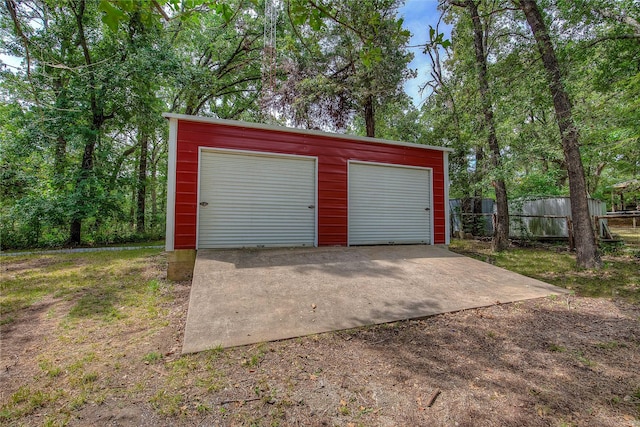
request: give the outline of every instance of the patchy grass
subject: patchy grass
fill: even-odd
[[[182,406],[183,399],[182,395],[165,390],[160,390],[151,397],[149,401],[158,412],[163,415],[173,416],[180,415],[183,409],[187,408]]]
[[[603,256],[603,268],[596,270],[585,270],[576,268],[575,255],[562,246],[541,245],[519,248],[513,248],[503,252],[492,253],[489,242],[474,240],[457,240],[451,242],[450,249],[455,252],[488,262],[500,267],[574,291],[577,295],[591,297],[622,298],[632,303],[640,303],[640,258],[635,255],[640,253],[640,240],[637,246],[632,239],[625,245],[614,251],[610,251]]]
[[[640,225],[635,228],[629,227],[625,227],[613,228],[612,233],[616,236],[623,239],[626,244],[631,247],[635,247],[636,249],[640,249]]]
[[[0,411],[0,422],[16,423],[21,418],[49,408],[59,407],[58,416],[48,414],[44,421],[48,425],[66,424],[70,413],[79,411],[87,405],[103,401],[113,390],[114,380],[113,373],[118,371],[123,357],[122,332],[141,329],[138,341],[166,326],[166,305],[171,302],[170,285],[158,277],[164,262],[158,249],[21,256],[3,258],[0,285],[0,323],[2,327],[2,369],[7,373],[23,365],[28,366],[26,378],[31,378],[23,384],[13,384],[3,390]],[[14,337],[11,332],[24,325],[28,328],[28,335]]]
[[[152,363],[156,363],[162,359],[162,355],[157,352],[153,351],[149,353],[148,353],[143,357],[143,361],[148,364]]]
[[[394,323],[230,349],[219,348],[180,357],[190,284],[165,282],[166,259],[157,249],[12,257],[3,259],[0,289],[2,348],[0,355],[0,425],[134,425],[149,426],[232,425],[342,425],[367,426],[390,425],[537,425],[634,425],[640,423],[640,367],[635,362],[640,351],[640,309],[634,296],[623,294],[621,282],[631,280],[632,271],[619,267],[629,255],[617,252],[606,257],[607,267],[599,272],[577,271],[569,253],[526,248],[493,255],[484,243],[467,241],[452,245],[478,258],[572,288],[581,296],[591,289],[591,275],[597,276],[627,301],[616,298],[599,299],[565,295]],[[426,406],[436,391],[440,392],[432,406]]]
[[[150,257],[159,253],[158,249],[144,249],[142,250],[112,251],[70,254],[15,257],[3,259],[3,274],[0,286],[3,295],[0,301],[0,322],[5,325],[15,318],[16,313],[48,298],[56,300],[61,299],[69,302],[73,305],[67,315],[69,319],[91,318],[106,321],[120,320],[137,310],[150,311],[148,318],[155,312],[157,288],[156,279],[145,280],[139,276],[145,269]]]
[[[254,368],[258,367],[261,361],[263,360],[266,353],[266,344],[259,344],[256,349],[251,349],[253,350],[252,354],[247,354],[242,361],[242,366],[249,368]]]

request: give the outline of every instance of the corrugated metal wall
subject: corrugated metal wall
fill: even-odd
[[[570,197],[547,197],[536,199],[526,200],[522,199],[511,201],[509,206],[510,220],[510,236],[515,238],[558,237],[568,237],[567,223],[565,217],[571,217]],[[452,232],[460,231],[462,227],[461,214],[460,216],[461,199],[450,199]],[[593,199],[588,199],[591,216],[602,215],[606,214],[606,203]],[[485,236],[493,236],[493,225],[491,216],[485,216],[480,219],[484,224]],[[490,199],[482,199],[482,213],[495,213],[495,202]],[[519,217],[515,215],[528,215],[539,216],[548,215],[561,216],[564,218],[545,218]],[[607,220],[601,219],[600,223],[606,224]],[[600,230],[604,229],[601,225]]]
[[[568,232],[566,219],[562,218],[552,218],[512,217],[510,225],[511,235],[515,237],[568,237]],[[531,215],[537,216],[548,215],[555,215],[565,217],[571,217],[570,197],[550,197],[530,200],[520,200],[512,201],[510,205],[510,214]],[[589,207],[591,216],[600,215],[606,214],[606,203],[593,199],[588,199]]]
[[[463,230],[462,201],[461,199],[450,199],[449,203],[450,205],[451,230],[452,234]],[[488,215],[475,219],[480,222],[485,236],[493,236],[493,224],[491,215]],[[495,201],[491,199],[482,199],[481,208],[483,214],[493,214],[495,211]]]
[[[196,118],[192,121],[180,117],[178,121],[177,139],[174,249],[193,249],[196,245],[197,211],[198,157],[199,147],[224,148],[299,155],[317,157],[318,245],[323,246],[331,245],[344,246],[348,244],[348,196],[347,186],[348,160],[354,160],[433,168],[432,187],[433,243],[442,244],[446,243],[445,204],[445,184],[444,153],[440,150],[348,139],[316,134],[300,134],[272,129],[259,129],[226,124],[201,122]]]

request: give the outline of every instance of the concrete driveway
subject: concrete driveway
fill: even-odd
[[[563,289],[478,261],[453,253],[442,247],[418,245],[412,246],[340,247],[318,248],[218,250],[198,250],[195,266],[182,353],[196,352],[220,346],[229,347],[289,338],[323,332],[422,317],[448,312],[564,293]]]

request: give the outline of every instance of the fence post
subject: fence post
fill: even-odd
[[[572,219],[568,216],[566,217],[568,234],[569,243],[569,247],[572,252],[575,248]]]

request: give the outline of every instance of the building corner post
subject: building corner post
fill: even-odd
[[[449,179],[449,154],[446,150],[443,153],[443,163],[444,185],[444,202],[445,224],[445,246],[450,244],[451,229],[450,231],[450,213],[449,192],[449,188],[450,184]]]
[[[174,281],[190,280],[192,278],[196,255],[196,249],[181,249],[175,250],[175,213],[176,191],[177,149],[178,119],[174,117],[169,117],[168,161],[167,180],[167,203],[165,247],[168,262],[167,271],[167,279]]]

